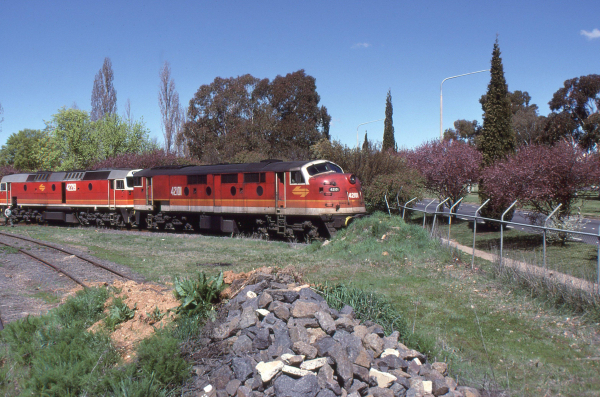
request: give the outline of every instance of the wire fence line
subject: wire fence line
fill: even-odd
[[[430,235],[442,238],[442,233],[438,220],[444,217],[448,217],[447,224],[448,228],[447,239],[449,245],[452,219],[458,217],[462,219],[466,218],[473,222],[473,235],[471,268],[474,268],[474,260],[476,253],[477,223],[489,222],[500,224],[500,245],[498,259],[500,266],[507,260],[504,248],[504,229],[509,226],[526,228],[531,231],[542,235],[543,243],[542,253],[543,264],[542,271],[548,272],[547,257],[547,234],[551,232],[586,237],[588,241],[593,238],[597,253],[595,272],[596,276],[594,281],[578,278],[584,282],[589,282],[597,284],[591,288],[600,294],[600,227],[598,234],[581,231],[551,227],[547,225],[561,205],[555,208],[552,213],[543,220],[543,225],[528,224],[510,221],[504,219],[507,214],[518,202],[513,202],[502,214],[501,219],[487,218],[479,215],[480,211],[488,204],[489,199],[477,208],[473,215],[454,212],[454,208],[458,206],[464,197],[456,201],[449,210],[440,209],[451,197],[439,201],[434,211],[427,211],[430,206],[438,200],[434,199],[425,205],[425,209],[417,209],[408,205],[414,203],[417,197],[411,199],[403,203],[399,203],[399,192],[395,199],[395,205],[389,203],[387,195],[384,197],[389,216],[394,210],[405,219],[406,211],[413,211],[423,213],[423,228],[426,228],[426,219],[428,215],[433,215]],[[532,263],[527,265],[538,267]],[[570,277],[576,276],[566,275]]]

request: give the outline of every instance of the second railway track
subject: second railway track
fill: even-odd
[[[125,280],[132,280],[132,278],[117,270],[74,252],[54,245],[10,233],[0,232],[0,244],[15,249],[20,253],[29,257],[45,265],[66,276],[76,283],[87,289],[87,286],[84,281],[111,282],[116,276]],[[21,242],[25,242],[24,247]],[[14,242],[21,243],[20,245]]]

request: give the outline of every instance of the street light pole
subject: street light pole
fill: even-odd
[[[443,108],[442,89],[443,83],[447,80],[468,75],[489,71],[489,69],[485,69],[487,70],[482,70],[454,76],[448,77],[443,80],[442,81],[440,85],[440,140],[443,140],[443,128],[442,124],[443,116]]]
[[[371,123],[381,121],[386,119],[384,118],[376,120],[375,120],[359,124],[357,127],[357,150],[359,147],[359,132],[358,130],[360,126]]]

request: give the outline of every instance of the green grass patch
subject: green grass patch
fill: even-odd
[[[32,295],[33,297],[44,301],[45,302],[49,304],[56,304],[60,302],[60,297],[53,293],[52,293],[45,291],[39,291]]]
[[[0,245],[0,253],[7,254],[17,254],[19,253],[19,249],[13,247]]]

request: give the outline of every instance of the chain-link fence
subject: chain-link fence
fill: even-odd
[[[598,234],[559,227],[554,227],[553,218],[560,206],[556,207],[549,216],[538,217],[538,224],[516,222],[505,220],[506,215],[516,206],[517,201],[513,202],[504,212],[500,219],[487,218],[479,215],[480,211],[488,204],[489,200],[478,207],[473,214],[457,214],[456,211],[463,199],[458,200],[449,208],[443,208],[450,198],[443,200],[427,200],[423,209],[414,208],[418,198],[414,198],[404,203],[399,203],[399,195],[391,204],[386,195],[385,200],[389,215],[395,213],[404,219],[410,217],[410,221],[429,228],[432,237],[437,237],[450,244],[451,238],[452,223],[457,221],[468,222],[468,228],[472,230],[471,267],[473,267],[477,253],[476,244],[478,236],[478,225],[489,224],[497,225],[498,232],[491,232],[489,228],[485,231],[486,239],[499,245],[491,248],[494,259],[501,266],[527,266],[527,272],[564,280],[596,293],[600,293],[600,227]],[[532,250],[506,249],[506,236],[507,228],[517,229],[524,234],[511,237],[511,241],[528,238],[532,235],[537,235],[535,245],[542,245]],[[552,258],[552,253],[549,254],[549,239],[553,242],[551,249],[553,253],[563,250],[560,256],[563,263],[559,266],[555,264],[549,268],[549,263]],[[583,269],[574,270],[573,262],[570,263],[570,255],[574,252],[578,254],[585,251],[585,257],[572,259],[584,261]],[[465,233],[462,237],[463,251],[465,243]],[[569,246],[563,243],[570,241]],[[563,244],[555,242],[561,240]]]

